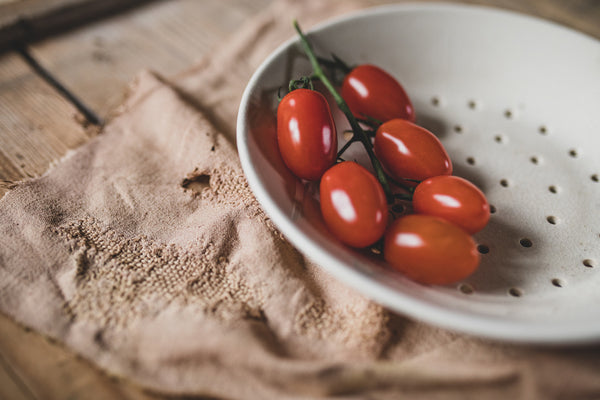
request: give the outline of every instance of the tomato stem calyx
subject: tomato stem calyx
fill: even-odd
[[[380,162],[375,155],[373,150],[373,146],[369,137],[363,130],[345,102],[324,72],[308,40],[300,28],[298,22],[294,19],[293,25],[300,38],[301,45],[309,60],[312,66],[314,75],[319,78],[322,83],[328,90],[334,99],[340,110],[344,113],[354,132],[354,137],[362,143],[371,161],[375,174],[383,189],[389,204],[394,200],[388,180]]]

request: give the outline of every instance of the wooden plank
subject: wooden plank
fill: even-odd
[[[75,108],[61,97],[39,77],[33,73],[17,53],[6,53],[0,56],[0,101],[2,113],[0,119],[0,195],[3,195],[9,182],[16,181],[43,174],[52,162],[64,156],[68,150],[77,147],[89,139],[86,131],[76,119],[77,115]]]
[[[271,0],[246,1],[242,0],[213,1],[207,0],[178,0],[165,2],[152,3],[123,14],[91,24],[81,29],[43,41],[31,46],[31,52],[34,57],[102,117],[106,117],[122,101],[124,89],[140,70],[146,68],[154,70],[166,76],[170,76],[191,66],[211,51],[214,46],[238,27],[244,20],[267,5]]]
[[[34,332],[26,330],[5,316],[0,313],[0,357],[11,371],[3,376],[0,370],[0,398],[13,399],[84,399],[97,400],[104,399],[144,400],[157,399],[153,395],[146,393],[141,389],[121,380],[107,376],[89,363],[72,352]]]
[[[10,47],[12,43],[33,41],[50,34],[68,29],[102,17],[134,6],[147,0],[105,0],[101,1],[93,0],[29,0],[7,1],[0,1],[0,51]]]
[[[0,399],[25,400],[34,400],[35,398],[29,390],[20,380],[12,369],[0,355]]]

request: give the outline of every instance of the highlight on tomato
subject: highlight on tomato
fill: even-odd
[[[391,267],[401,272],[411,279],[424,284],[444,285],[457,282],[467,277],[477,269],[480,259],[475,243],[469,234],[457,226],[441,218],[433,216],[412,214],[397,219],[390,225],[385,234],[384,245],[384,258]]]
[[[341,87],[341,95],[355,117],[364,119],[369,117],[382,122],[397,118],[405,119],[412,122],[416,120],[415,110],[410,99],[401,85],[394,77],[379,67],[367,63],[353,68],[345,77]]]
[[[388,212],[386,196],[380,183],[366,168],[352,161],[346,161],[335,165],[323,175],[320,184],[320,197],[321,211],[326,225],[336,238],[347,245],[357,248],[362,248],[373,244],[383,236],[388,220]]]
[[[313,181],[318,180],[328,168],[335,163],[337,152],[337,134],[330,108],[324,96],[316,91],[302,88],[291,91],[280,101],[277,111],[277,136],[279,149],[284,162],[294,175],[300,178]]]
[[[431,215],[443,218],[464,229],[468,233],[473,234],[483,229],[488,223],[490,216],[489,204],[484,194],[472,183],[465,179],[455,176],[437,176],[422,181],[415,189],[413,196],[413,209],[415,213]]]
[[[374,143],[375,153],[384,167],[394,179],[402,182],[403,178],[420,181],[435,176],[452,174],[452,164],[450,158],[439,139],[430,131],[411,122],[401,119],[394,119],[380,125],[376,132]]]

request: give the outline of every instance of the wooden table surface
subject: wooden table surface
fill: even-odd
[[[0,0],[0,197],[17,181],[41,175],[70,149],[80,146],[96,134],[104,120],[109,119],[112,111],[122,100],[126,86],[140,69],[149,68],[168,76],[192,66],[247,19],[259,12],[273,0],[179,0],[146,2],[131,0]],[[163,397],[145,391],[135,385],[102,372],[58,343],[20,326],[0,313],[0,399],[154,399]],[[488,5],[546,18],[600,39],[600,0],[473,0],[464,3]],[[383,0],[366,0],[369,5],[389,3]],[[65,95],[63,89],[78,100]]]

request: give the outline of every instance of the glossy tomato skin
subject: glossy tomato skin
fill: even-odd
[[[415,213],[431,215],[441,217],[462,228],[468,233],[473,234],[483,229],[488,223],[490,216],[489,204],[484,194],[473,184],[467,180],[456,176],[436,176],[423,181],[416,188],[413,194],[413,208]]]
[[[320,198],[321,210],[326,226],[341,242],[353,247],[360,248],[368,246],[374,243],[382,237],[388,221],[388,213],[386,197],[382,187],[373,174],[359,164],[349,161],[338,164],[329,169],[322,177],[320,184]]]
[[[346,75],[341,88],[341,95],[348,105],[353,114],[358,118],[372,117],[379,121],[384,122],[396,118],[400,118],[415,122],[416,118],[414,108],[410,99],[403,88],[394,77],[382,69],[373,65],[365,64],[356,67]]]
[[[402,217],[394,221],[386,231],[384,242],[384,258],[391,267],[403,273],[408,277],[418,282],[426,284],[444,285],[454,283],[465,278],[475,271],[479,265],[480,257],[473,239],[462,229],[443,219],[434,216],[413,214]]]
[[[452,163],[445,149],[437,137],[424,128],[405,120],[399,119],[393,119],[383,124],[377,129],[374,142],[374,149],[377,156],[385,168],[395,179],[400,181],[404,178],[421,181],[434,176],[452,174]]]
[[[279,149],[283,160],[286,165],[297,177],[308,180],[318,180],[327,169],[335,162],[337,153],[337,136],[335,126],[329,106],[325,98],[321,93],[307,89],[296,89],[289,93],[280,101],[277,111],[277,136]]]

